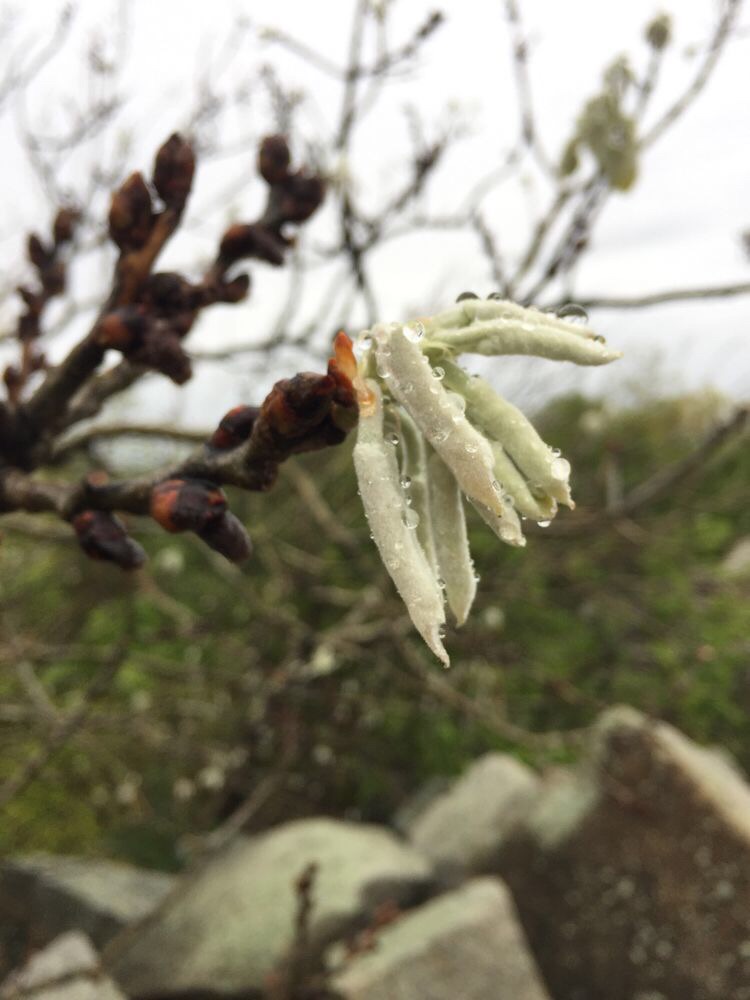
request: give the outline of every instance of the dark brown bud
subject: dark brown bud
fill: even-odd
[[[79,543],[86,554],[92,558],[114,562],[123,569],[128,570],[136,569],[144,563],[146,557],[142,548],[128,536],[126,528],[120,520],[108,512],[87,510],[78,514],[72,521]]]
[[[325,194],[325,185],[319,177],[307,175],[301,171],[291,175],[280,185],[281,191],[278,207],[279,214],[285,221],[296,222],[303,222],[310,218],[323,201]]]
[[[138,171],[129,177],[112,197],[109,214],[109,234],[114,243],[124,252],[128,252],[139,249],[145,245],[151,233],[155,217],[152,206],[151,195],[143,177]]]
[[[254,224],[236,224],[227,229],[222,238],[220,246],[220,256],[226,265],[230,264],[242,258],[251,257],[262,259],[275,266],[283,264],[286,246],[283,240],[275,231],[260,223]]]
[[[153,173],[153,183],[158,193],[168,207],[181,211],[184,206],[191,189],[195,165],[195,156],[191,145],[179,133],[175,133],[161,146],[156,155]]]
[[[150,276],[146,286],[144,298],[158,308],[160,312],[174,313],[179,311],[195,309],[200,303],[200,292],[179,274],[172,272],[160,272]]]
[[[224,282],[218,286],[217,294],[220,301],[228,303],[236,303],[242,301],[247,297],[250,286],[250,276],[244,273],[239,275],[229,282]]]
[[[41,283],[44,290],[49,297],[63,294],[66,284],[66,268],[65,263],[61,260],[53,260],[48,266],[40,270],[39,274]]]
[[[29,311],[37,315],[41,313],[44,302],[43,298],[38,294],[27,286],[18,286],[17,292],[23,301]]]
[[[13,365],[8,365],[5,369],[3,375],[3,380],[9,396],[12,400],[16,398],[18,392],[22,386],[23,382],[23,377],[20,369]]]
[[[37,234],[33,233],[28,237],[27,246],[27,252],[30,262],[39,270],[41,270],[49,265],[53,259],[53,253],[49,247],[48,248]]]
[[[231,562],[239,563],[245,560],[251,555],[252,547],[249,535],[241,521],[228,510],[221,516],[211,521],[202,529],[198,533],[199,537],[210,547],[221,554]]]
[[[119,309],[107,314],[101,319],[96,328],[95,337],[100,346],[128,353],[141,344],[147,327],[145,315],[139,308],[130,306]]]
[[[188,530],[200,532],[212,521],[222,516],[227,509],[227,499],[222,490],[213,483],[204,480],[175,478],[164,481],[153,488],[150,503],[150,514],[166,531],[177,532]]]
[[[40,335],[39,314],[32,312],[28,312],[23,314],[19,317],[17,330],[19,339],[23,342],[27,342],[35,339]]]
[[[143,364],[160,372],[177,384],[182,385],[192,377],[191,362],[184,350],[179,336],[174,330],[158,325],[147,328],[140,346],[129,354],[130,359],[136,363]]]
[[[260,411],[258,407],[252,406],[239,405],[227,412],[221,420],[216,430],[208,442],[209,446],[218,450],[224,450],[236,447],[248,439],[251,433],[254,424]]]
[[[287,141],[282,135],[274,135],[265,138],[260,145],[258,159],[258,170],[266,182],[273,185],[283,181],[288,175],[291,157]]]
[[[71,208],[63,208],[58,211],[53,224],[53,238],[56,246],[69,242],[73,238],[75,227],[79,220],[80,216],[76,210]]]

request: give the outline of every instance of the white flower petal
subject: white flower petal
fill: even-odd
[[[570,330],[562,330],[547,321],[545,313],[537,313],[541,320],[529,318],[521,321],[513,319],[497,319],[475,322],[470,327],[458,328],[443,328],[430,335],[429,345],[459,354],[466,353],[489,356],[512,355],[531,355],[589,366],[607,364],[621,357],[621,353],[608,350],[602,341],[590,339]],[[534,314],[529,310],[529,317]]]
[[[374,395],[372,413],[360,415],[357,442],[354,449],[354,461],[360,493],[375,543],[415,626],[430,648],[446,667],[450,659],[441,642],[441,629],[445,621],[442,592],[413,529],[408,528],[404,520],[407,509],[400,484],[400,474],[393,446],[386,442],[383,435],[383,408],[380,388],[375,380],[367,380],[367,387]]]
[[[538,521],[548,519],[554,516],[557,508],[557,501],[548,496],[538,497],[533,495],[525,478],[518,468],[499,443],[492,441],[492,446],[495,457],[495,475],[503,490],[509,495],[520,514]]]
[[[463,501],[459,487],[452,473],[439,456],[433,452],[428,461],[429,482],[435,544],[440,571],[445,584],[446,595],[449,606],[459,626],[466,621],[475,597],[477,584],[475,569],[470,554]]]
[[[500,540],[515,547],[525,547],[526,539],[523,535],[520,520],[512,506],[508,505],[508,509],[504,516],[500,517],[480,503],[469,500],[485,522],[497,536]]]
[[[500,515],[504,512],[500,499],[494,488],[494,456],[487,440],[471,424],[434,374],[428,360],[417,345],[406,338],[401,327],[394,324],[373,329],[379,374],[387,380],[389,390],[408,412],[426,439],[449,467],[464,493]]]
[[[464,397],[471,416],[488,436],[499,442],[528,480],[532,487],[543,491],[559,502],[573,507],[568,480],[570,471],[569,464],[545,444],[532,425],[520,410],[498,395],[487,382],[480,378],[472,377],[452,362],[444,361],[445,383],[452,389]]]
[[[423,437],[409,416],[401,409],[400,414],[400,423],[404,460],[402,464],[402,486],[408,481],[409,485],[404,487],[411,501],[411,510],[415,512],[419,519],[416,529],[418,539],[437,579],[438,575],[438,561],[435,546],[431,500],[428,484],[428,475],[426,445]]]

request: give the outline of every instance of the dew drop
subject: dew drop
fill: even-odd
[[[435,444],[441,444],[445,442],[449,436],[449,432],[446,430],[438,430],[434,435],[433,440]]]
[[[466,401],[464,397],[459,394],[451,391],[448,395],[448,399],[453,406],[463,414],[466,409]]]
[[[411,485],[412,479],[408,476],[403,476],[400,481],[400,484],[403,489],[408,489]]]
[[[417,529],[420,519],[419,514],[411,508],[408,508],[404,510],[402,517],[402,521],[405,527],[411,530]]]
[[[393,446],[397,446],[399,443],[399,436],[395,433],[391,433],[386,436],[386,441]]]
[[[439,381],[445,377],[445,370],[441,367],[438,366],[433,369],[432,372],[433,377]]]
[[[457,296],[456,301],[458,303],[467,300],[478,299],[479,297],[476,293],[469,291],[464,291]]]
[[[404,393],[409,394],[413,392],[414,386],[412,382],[406,382],[403,387]]]
[[[491,484],[492,489],[498,494],[502,494],[503,489],[501,485],[498,480],[493,480]]]
[[[551,520],[547,519],[549,520],[544,520],[537,522],[538,526],[542,528],[546,528],[547,527],[551,524]]]
[[[372,337],[368,334],[361,334],[357,339],[357,346],[363,350],[369,350],[372,346]]]
[[[561,449],[557,448],[552,448],[551,452],[554,458],[560,457],[561,453]]]
[[[473,442],[468,442],[465,447],[465,451],[469,454],[475,454],[478,450],[478,445]]]
[[[403,332],[406,339],[413,343],[419,342],[424,336],[425,330],[423,322],[418,321],[413,323],[407,324],[403,327]]]
[[[558,457],[551,464],[550,470],[553,478],[564,481],[569,477],[571,470],[570,464],[566,459]]]
[[[504,297],[502,293],[497,291],[489,294],[488,297],[489,300],[503,300]]]
[[[580,305],[573,303],[568,303],[557,309],[557,314],[558,318],[563,319],[569,322],[577,324],[584,325],[588,322],[588,315],[585,309]]]
[[[447,629],[445,625],[441,625],[438,630],[438,634],[440,639],[444,639],[447,633]]]
[[[601,344],[605,344],[606,342],[606,338],[600,335],[594,335],[593,339],[595,343]]]

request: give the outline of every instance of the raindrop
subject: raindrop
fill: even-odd
[[[594,335],[593,340],[597,343],[601,344],[605,344],[606,340],[604,336],[598,335]]]
[[[463,414],[466,409],[466,401],[464,397],[459,394],[454,392],[448,393],[448,398],[451,404]]]
[[[403,512],[402,521],[405,527],[411,530],[417,529],[420,519],[419,515],[414,509],[408,508]]]
[[[397,446],[399,443],[399,436],[395,433],[391,433],[386,436],[386,441],[393,446]]]
[[[435,444],[441,444],[447,440],[449,433],[447,430],[438,430],[434,435],[433,439]]]
[[[558,318],[563,319],[569,322],[577,324],[584,325],[588,322],[588,315],[585,309],[580,305],[573,303],[569,303],[564,305],[557,310],[557,314]]]
[[[477,294],[470,291],[466,291],[461,293],[457,296],[456,301],[458,303],[466,300],[477,299],[480,297]]]
[[[360,334],[357,340],[357,346],[364,350],[369,350],[372,346],[372,337],[368,334]]]
[[[442,380],[445,376],[445,370],[441,367],[435,367],[432,371],[433,377],[438,380]]]
[[[570,463],[565,458],[556,458],[551,464],[550,470],[553,477],[558,480],[567,480],[571,471]]]
[[[537,522],[539,527],[544,528],[548,527],[551,523],[551,520],[543,520],[538,522]]]
[[[406,382],[403,387],[404,393],[409,394],[413,392],[414,386],[412,382]]]
[[[407,324],[403,327],[403,332],[406,339],[413,343],[419,342],[424,336],[425,331],[424,324],[418,321],[413,323]]]
[[[557,448],[553,448],[551,450],[552,455],[555,459],[561,455],[561,449]]]
[[[403,489],[408,489],[411,485],[412,479],[408,476],[403,476],[400,481],[400,484]]]
[[[478,446],[475,442],[466,443],[465,450],[468,454],[475,454],[478,450]]]
[[[497,493],[502,494],[503,489],[501,484],[497,480],[493,480],[491,484],[492,489]]]
[[[502,300],[505,298],[501,292],[491,292],[488,297],[489,300]]]
[[[438,634],[441,640],[444,639],[447,633],[447,629],[445,625],[441,625],[438,630]]]

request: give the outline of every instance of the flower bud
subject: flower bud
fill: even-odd
[[[195,156],[191,144],[176,132],[160,147],[156,155],[152,179],[155,189],[168,207],[181,211],[184,206],[191,189],[195,166]]]
[[[242,523],[228,511],[226,497],[221,489],[211,482],[192,479],[172,479],[159,484],[151,491],[150,515],[167,531],[174,532],[192,530],[207,544],[233,562],[243,561],[250,555],[251,545],[249,537]]]
[[[53,258],[53,252],[41,239],[36,233],[32,233],[28,238],[27,245],[27,254],[31,263],[40,271],[49,266]]]
[[[126,353],[132,350],[142,342],[146,327],[146,318],[142,310],[133,306],[128,306],[111,312],[102,317],[96,328],[95,337],[100,346],[109,349],[114,349]]]
[[[227,265],[243,258],[254,257],[266,261],[275,266],[283,264],[286,245],[283,239],[270,228],[260,223],[253,224],[235,224],[228,228],[222,238],[219,250],[220,257]]]
[[[61,208],[56,215],[53,225],[53,238],[56,246],[66,243],[71,241],[74,235],[75,227],[79,220],[80,216],[79,212],[72,208]]]
[[[109,236],[122,252],[128,252],[140,249],[148,241],[155,219],[150,192],[140,172],[134,172],[114,194],[111,201],[109,215]]]
[[[142,565],[146,557],[140,545],[130,538],[124,525],[118,518],[108,512],[87,510],[78,514],[72,521],[79,543],[86,554],[92,558],[114,562],[123,569],[132,570]]]
[[[279,214],[285,221],[294,222],[303,222],[310,218],[323,201],[325,194],[325,184],[318,176],[311,176],[301,171],[289,176],[280,187],[281,193],[278,205]]]
[[[236,447],[249,438],[256,419],[260,411],[258,407],[239,405],[227,412],[221,420],[216,430],[208,441],[209,446],[218,450],[224,450]]]
[[[276,184],[282,181],[287,177],[291,158],[287,141],[282,135],[274,135],[265,138],[260,145],[258,160],[258,170],[266,182],[270,184]]]
[[[660,51],[664,49],[669,43],[671,39],[672,26],[671,17],[667,14],[661,14],[653,19],[647,26],[645,32],[646,41],[655,50]]]

